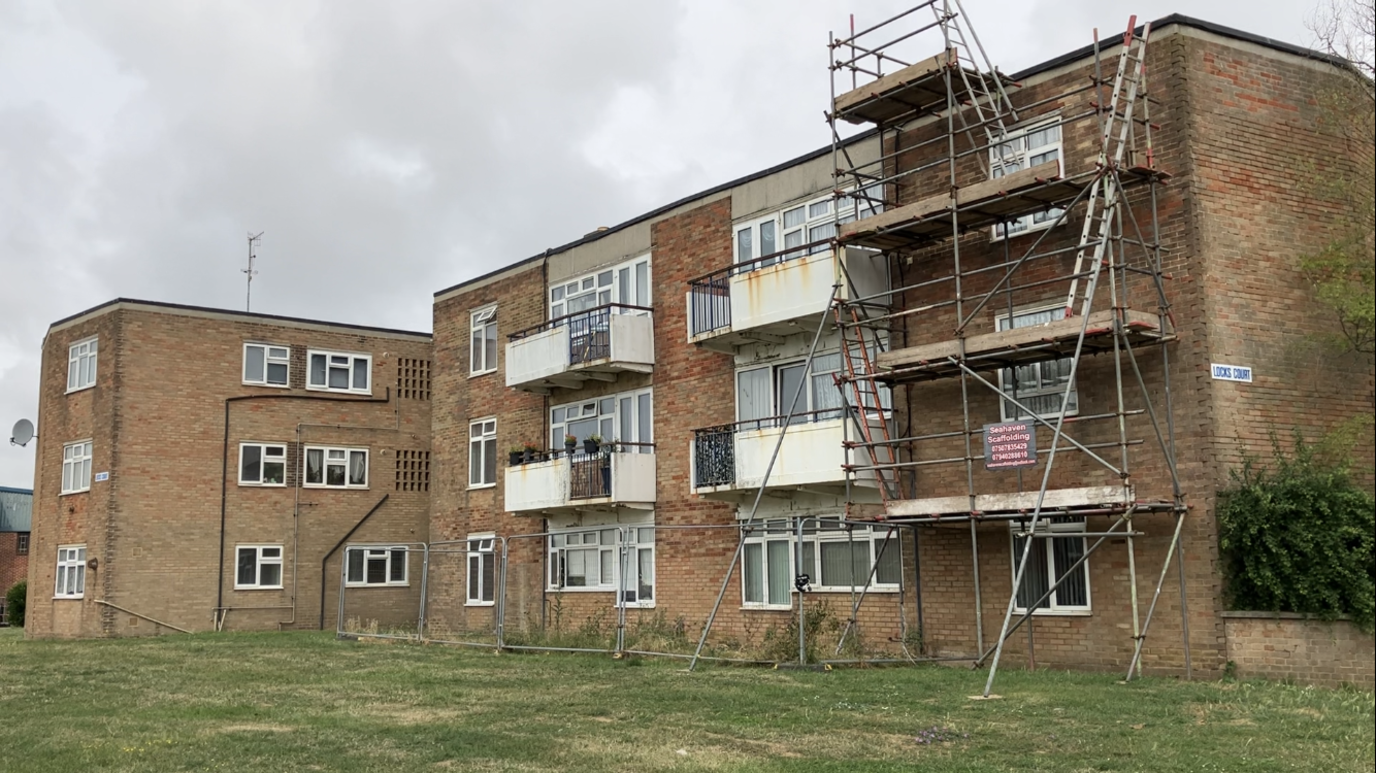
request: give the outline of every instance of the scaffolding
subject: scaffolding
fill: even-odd
[[[1170,176],[1155,165],[1146,64],[1150,27],[1130,20],[1114,57],[1094,35],[1092,77],[1051,92],[1052,83],[1028,91],[993,67],[958,0],[928,0],[882,22],[829,42],[834,196],[858,198],[871,216],[836,224],[836,249],[865,248],[887,254],[896,277],[888,296],[837,301],[835,319],[843,334],[845,370],[838,377],[863,442],[849,443],[848,472],[877,478],[883,506],[849,505],[847,519],[908,525],[969,524],[978,664],[990,663],[985,695],[991,690],[1006,640],[1108,539],[1126,542],[1133,640],[1127,679],[1140,672],[1142,647],[1172,560],[1179,568],[1186,669],[1190,666],[1181,538],[1186,508],[1175,460],[1168,349],[1175,338],[1157,214],[1157,190]],[[1021,550],[998,637],[986,648],[981,594],[978,523],[1020,521]],[[1109,527],[1082,531],[1093,543],[1030,604],[1026,576],[1035,537],[1050,533],[1051,521],[1108,518]],[[1171,540],[1145,617],[1139,608],[1134,519],[1153,512],[1174,517]],[[1095,354],[1111,358],[1111,366],[1095,368],[1095,388],[1110,387],[1109,405],[1096,412],[1078,411],[1077,376]],[[876,160],[855,164],[842,130],[847,125],[873,125],[881,149]],[[908,408],[902,427],[885,416],[874,396],[883,386],[900,391]],[[1155,468],[1139,496],[1133,456],[1159,451]],[[977,425],[972,405],[994,399],[1002,421]],[[951,395],[950,382],[959,386],[958,405],[944,412],[927,395]],[[1021,440],[994,448],[1013,451],[994,459],[989,438]],[[1070,148],[1092,148],[1092,164],[1070,156]],[[1038,467],[1041,481],[1025,486],[1023,470]],[[1051,436],[1048,447],[1036,444],[1035,428]],[[1070,477],[1083,485],[1056,486]]]

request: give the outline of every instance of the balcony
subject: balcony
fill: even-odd
[[[541,459],[508,467],[505,474],[505,510],[518,514],[566,514],[589,510],[607,510],[622,506],[640,509],[652,509],[656,496],[656,463],[653,444],[622,444],[615,450],[601,449],[593,453],[560,451],[542,455]]]
[[[842,274],[829,239],[731,266],[690,281],[687,297],[688,341],[712,350],[733,354],[738,346],[754,343],[780,343],[790,334],[815,332],[822,315],[828,312],[837,280]],[[845,300],[867,299],[878,306],[888,306],[887,294],[890,289],[887,260],[881,255],[863,249],[845,248],[844,255],[845,278],[839,296]]]
[[[795,415],[787,431],[783,433],[784,417],[754,420],[695,430],[693,450],[693,488],[695,493],[711,498],[738,501],[746,494],[758,490],[781,433],[785,435],[768,482],[768,489],[805,489],[820,493],[835,494],[844,493],[847,461],[843,443],[849,439],[850,430],[837,409]],[[873,477],[856,481],[859,485],[873,487]]]
[[[519,390],[547,394],[556,389],[576,389],[591,380],[611,382],[622,372],[647,373],[652,372],[654,359],[652,310],[647,307],[609,304],[554,319],[540,325],[512,334],[506,348],[506,385]]]

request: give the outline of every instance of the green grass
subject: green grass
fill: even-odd
[[[1307,689],[1283,684],[1193,682],[1151,678],[1120,685],[1116,676],[1004,670],[997,685],[1001,700],[976,701],[985,673],[939,667],[812,672],[712,667],[687,675],[681,662],[559,655],[501,655],[457,648],[338,641],[328,634],[228,634],[79,642],[25,641],[16,632],[0,631],[0,771],[328,770],[625,771],[1004,771],[1372,771],[1374,696],[1354,690]],[[934,728],[942,740],[921,744],[915,737]]]

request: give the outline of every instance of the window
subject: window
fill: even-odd
[[[802,391],[794,408],[793,424],[842,418],[842,392],[836,388],[833,375],[841,369],[841,354],[837,352],[815,354],[809,373],[805,359],[737,371],[737,422],[750,422],[747,430],[779,426],[789,411],[788,405],[802,381]],[[881,386],[881,398],[885,409],[891,405],[888,389]]]
[[[496,538],[492,535],[479,535],[469,537],[467,555],[468,562],[467,581],[467,604],[482,606],[494,604],[496,578],[494,542]]]
[[[243,383],[248,384],[288,387],[289,361],[290,349],[286,347],[249,343],[244,345],[243,374]]]
[[[1085,553],[1085,538],[1081,536],[1059,536],[1085,532],[1084,517],[1066,516],[1039,519],[1036,533],[1029,536],[1026,530],[1028,523],[1011,522],[1013,543],[1012,569],[1015,577],[1026,541],[1029,537],[1033,540],[1022,585],[1017,595],[1017,611],[1025,612],[1028,605],[1040,599]],[[1047,599],[1039,604],[1034,613],[1090,612],[1088,560],[1079,566]]]
[[[237,551],[235,585],[235,589],[281,589],[283,574],[282,570],[283,556],[281,545],[263,545],[259,546],[238,546]]]
[[[61,494],[77,493],[89,490],[91,478],[92,441],[82,441],[65,445],[63,451],[63,457]]]
[[[240,445],[239,485],[244,486],[256,485],[261,486],[285,486],[286,446],[281,444],[268,444],[244,443]]]
[[[408,586],[407,571],[407,550],[403,545],[389,547],[353,547],[348,549],[347,560],[346,586]]]
[[[568,280],[549,288],[549,315],[552,320],[614,303],[632,306],[648,307],[652,306],[650,276],[650,256],[644,256],[617,266]],[[638,313],[633,310],[621,310],[627,313]]]
[[[497,460],[496,419],[483,419],[470,423],[469,460],[469,488],[494,486],[496,482]]]
[[[863,219],[883,210],[880,196],[876,185],[858,196],[845,196],[837,203],[832,194],[791,207],[754,221],[736,226],[734,243],[736,263],[745,263],[774,254],[773,258],[743,269],[747,271],[803,256],[804,250],[793,250],[784,255],[776,255],[786,250],[826,240],[835,236],[837,223],[843,224],[858,219]],[[814,254],[831,249],[825,243],[807,249],[806,254]]]
[[[1051,121],[1010,131],[1004,143],[990,149],[990,178],[998,178],[1008,174],[1054,160],[1063,164],[1060,119],[1054,117]],[[1006,224],[1007,233],[1013,236],[1029,230],[1050,227],[1064,211],[1059,208],[1052,208],[1045,211],[1025,215]],[[995,226],[994,237],[1004,237],[1004,226]]]
[[[553,533],[549,538],[549,587],[553,590],[622,591],[620,603],[639,606],[652,606],[654,601],[654,549],[655,529],[651,526],[622,526]],[[618,540],[625,555],[618,556]],[[623,567],[626,574],[623,583],[620,577]]]
[[[55,597],[62,598],[83,598],[84,590],[86,566],[86,548],[83,544],[72,546],[59,546],[57,563]]]
[[[93,338],[72,345],[69,349],[69,363],[67,392],[74,392],[94,386],[97,373],[97,339]]]
[[[1001,387],[1005,393],[1036,413],[1040,418],[1049,419],[1060,414],[1066,385],[1070,380],[1073,361],[1070,357],[1024,365],[1001,371]],[[997,318],[997,329],[1001,331],[1041,325],[1065,318],[1065,306],[1018,312],[1011,317],[1004,315]],[[1009,399],[1002,399],[1001,420],[1008,421],[1031,418],[1028,413],[1019,409]],[[1067,399],[1066,416],[1078,414],[1078,393],[1072,385]]]
[[[889,534],[889,530],[855,526],[849,530],[838,521],[805,521],[802,548],[802,573],[808,576],[810,588],[815,592],[846,592],[863,587],[873,574],[872,590],[897,590],[901,583],[901,543],[897,533]],[[791,606],[795,574],[793,567],[796,539],[795,526],[784,519],[754,525],[747,533],[743,556],[743,578],[742,589],[744,605],[766,608],[786,608]]]
[[[304,461],[304,485],[310,487],[345,488],[368,488],[368,453],[367,449],[312,447],[305,448]]]
[[[497,369],[497,306],[491,306],[471,313],[471,346],[470,375],[478,375],[493,372]]]
[[[327,352],[321,351],[308,351],[309,370],[308,389],[366,394],[371,394],[371,355]]]
[[[604,440],[643,444],[628,449],[648,453],[654,450],[649,444],[653,443],[653,403],[652,390],[635,391],[552,408],[550,417],[551,447],[558,448],[564,445],[566,435],[572,434],[581,442],[596,434]]]
[[[16,534],[16,551],[18,555],[26,555],[29,553],[30,533],[26,532],[21,532]]]

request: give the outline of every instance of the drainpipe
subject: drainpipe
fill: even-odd
[[[321,577],[319,626],[320,630],[324,630],[324,611],[325,595],[327,583],[326,568],[328,561],[340,547],[344,545],[351,536],[368,521],[371,516],[380,509],[389,498],[390,494],[385,494],[326,554],[321,563]]]

